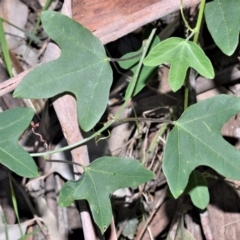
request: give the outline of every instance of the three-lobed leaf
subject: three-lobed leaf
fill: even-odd
[[[216,0],[207,3],[205,7],[205,17],[208,29],[217,46],[227,55],[232,55],[235,50],[237,46],[239,41],[240,19],[240,0]]]
[[[181,38],[173,37],[168,39],[161,42],[151,50],[149,54],[144,61],[144,65],[149,66],[157,66],[166,63],[170,63],[171,65],[169,73],[169,84],[173,91],[179,90],[183,84],[186,76],[187,69],[191,67],[195,69],[198,73],[204,76],[204,77],[212,79],[214,76],[214,71],[211,62],[200,47],[195,43],[183,39]]]
[[[240,111],[240,99],[234,96],[220,95],[215,97],[205,100],[189,107],[175,123],[175,126],[168,136],[165,148],[163,160],[163,170],[172,193],[175,198],[182,194],[188,182],[189,177],[192,171],[197,167],[203,165],[209,166],[224,176],[233,179],[240,180],[239,171],[240,173],[240,155],[239,151],[223,139],[221,132],[222,127],[229,119]]]
[[[45,31],[61,48],[61,56],[55,60],[44,64],[36,68],[24,77],[24,78],[18,86],[14,93],[14,97],[31,98],[49,98],[64,92],[70,92],[74,94],[77,100],[77,107],[79,124],[84,131],[89,131],[99,120],[107,105],[109,91],[112,81],[112,71],[104,49],[99,39],[94,36],[91,32],[75,21],[59,13],[51,11],[44,11],[41,16],[42,23]]]
[[[69,206],[73,200],[77,200],[84,199],[88,201],[95,222],[103,233],[110,224],[112,214],[110,196],[115,190],[127,187],[135,187],[147,181],[151,180],[154,176],[152,172],[144,168],[137,160],[114,157],[103,157],[96,160],[88,166],[86,167],[83,176],[77,181],[68,181],[63,187],[60,194],[60,206]]]
[[[21,176],[29,178],[38,176],[37,166],[31,156],[24,150],[20,147],[18,143],[18,139],[23,132],[29,124],[34,114],[33,109],[29,108],[15,108],[10,110],[5,111],[0,114],[0,163],[4,165],[11,170],[17,174]]]

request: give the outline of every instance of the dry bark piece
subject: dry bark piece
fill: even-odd
[[[73,18],[75,20],[82,24],[90,30],[93,31],[96,36],[99,37],[104,44],[115,40],[129,33],[146,24],[156,20],[173,12],[179,9],[180,5],[180,0],[143,0],[138,0],[72,0]],[[193,6],[199,3],[199,0],[184,0],[183,3],[184,7],[188,7]]]
[[[177,208],[177,203],[175,200],[171,199],[172,200],[168,200],[162,204],[162,205],[157,211],[149,225],[150,228],[153,236],[155,238],[164,230],[171,221],[173,218]],[[146,230],[141,239],[143,240],[147,240],[150,239],[147,231]],[[142,227],[142,223],[139,227],[137,235],[136,239],[137,238],[138,239],[140,233],[143,226]]]
[[[240,223],[239,219],[240,215],[240,211],[239,192],[226,182],[222,181],[218,181],[215,185],[210,188],[210,197],[211,201],[209,206],[207,208],[209,216],[210,226],[212,231],[213,239],[224,240],[234,240],[239,238],[240,233],[240,229],[239,227]]]

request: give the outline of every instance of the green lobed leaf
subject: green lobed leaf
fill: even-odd
[[[84,169],[85,171],[81,178],[77,181],[68,181],[63,187],[60,193],[60,206],[65,206],[69,205],[72,199],[77,200],[84,199],[88,201],[95,222],[103,233],[109,225],[111,221],[112,214],[110,198],[111,194],[118,189],[129,187],[135,187],[145,182],[150,180],[154,177],[153,173],[142,166],[139,161],[131,159],[127,159],[115,157],[103,157],[96,160]],[[73,193],[72,192],[73,189],[75,189]]]
[[[18,86],[14,93],[14,97],[31,98],[49,98],[64,92],[70,92],[74,94],[77,100],[78,121],[81,127],[84,131],[88,131],[93,128],[100,118],[106,108],[109,94],[109,90],[112,82],[112,71],[103,47],[99,39],[94,36],[91,32],[75,21],[59,13],[51,11],[44,11],[41,16],[45,32],[58,44],[61,49],[61,56],[55,60],[44,64],[36,68],[28,74],[24,78]]]
[[[145,59],[143,63],[147,66],[157,66],[166,63],[170,63],[171,65],[169,73],[169,84],[173,91],[179,90],[183,84],[186,76],[187,69],[190,67],[194,68],[197,72],[207,78],[213,79],[214,75],[214,71],[212,65],[210,61],[201,48],[195,43],[183,39],[181,38],[173,37],[168,39],[161,42],[152,49],[149,54]]]
[[[11,170],[17,174],[21,176],[29,178],[38,176],[37,166],[31,156],[24,150],[20,147],[18,143],[18,139],[23,132],[29,124],[34,114],[33,109],[29,108],[13,108],[15,109],[8,110],[1,113],[0,114],[0,163],[4,165]]]
[[[205,209],[209,203],[210,199],[207,182],[203,175],[197,171],[195,169],[191,174],[185,192],[189,194],[192,201],[195,206],[201,209]]]
[[[222,95],[218,95],[218,96],[202,101],[189,107],[175,123],[175,126],[168,136],[165,148],[163,160],[163,170],[167,180],[170,190],[175,198],[182,194],[188,182],[189,176],[196,167],[203,165],[209,166],[224,176],[233,179],[240,180],[240,155],[239,151],[223,139],[221,132],[221,128],[229,119],[240,111],[240,99],[234,96]]]
[[[205,17],[208,29],[217,46],[227,55],[232,55],[235,50],[237,46],[239,41],[240,19],[240,0],[214,0],[214,1],[206,3],[205,10]]]
[[[156,72],[157,67],[155,65],[154,67],[142,66],[137,83],[133,92],[133,96],[137,95],[145,86],[147,83],[147,82]],[[141,57],[141,56],[135,58],[124,61],[122,61],[118,62],[121,68],[130,70],[131,71],[135,74],[137,67],[137,65]],[[121,57],[121,59],[132,57],[142,52],[143,51],[143,47],[140,47],[142,48],[135,52],[128,53]],[[150,49],[151,49],[159,43],[160,41],[159,37],[156,35],[153,40],[152,45],[151,43]],[[129,89],[131,89],[131,82],[132,84],[131,80],[127,88],[125,96],[128,96]]]

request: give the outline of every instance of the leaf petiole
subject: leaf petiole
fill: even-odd
[[[117,62],[130,60],[138,57],[142,55],[144,53],[142,52],[139,53],[133,56],[125,58],[109,58],[109,61],[112,62]]]
[[[194,33],[194,37],[193,42],[197,43],[198,41],[198,39],[199,35],[202,22],[204,12],[205,4],[206,1],[205,0],[201,0],[199,12],[197,22]]]

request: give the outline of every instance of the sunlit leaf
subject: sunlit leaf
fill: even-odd
[[[176,91],[180,89],[184,82],[188,68],[193,68],[200,74],[207,78],[213,79],[214,75],[214,71],[212,65],[210,61],[201,48],[196,44],[190,41],[185,40],[181,38],[172,37],[168,39],[161,42],[152,49],[149,54],[144,61],[144,65],[149,66],[157,66],[166,63],[170,63],[171,65],[169,73],[169,84],[173,91]]]
[[[237,47],[239,41],[240,19],[240,0],[215,0],[210,2],[206,3],[205,10],[205,16],[208,29],[217,46],[227,55],[232,55]]]

